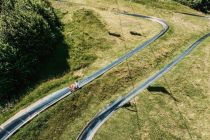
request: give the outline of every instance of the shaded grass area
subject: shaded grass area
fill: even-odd
[[[207,22],[199,21],[196,19],[191,19],[187,22],[186,18],[171,12],[167,13],[162,13],[161,9],[157,10],[149,9],[141,5],[135,4],[134,7],[135,11],[164,18],[168,21],[171,27],[169,32],[155,43],[128,61],[131,69],[131,77],[128,74],[127,64],[125,63],[115,68],[105,75],[79,91],[72,96],[68,97],[37,117],[12,137],[12,139],[63,139],[75,139],[86,123],[100,110],[107,104],[123,94],[125,94],[132,89],[131,78],[135,85],[150,75],[155,71],[158,70],[158,65],[162,66],[172,59],[177,54],[182,50],[196,38],[206,31],[208,27],[200,28],[201,26],[206,25]],[[118,137],[126,139],[128,135],[133,139],[138,138],[140,134],[134,129],[126,129],[115,131],[118,123],[115,123],[109,133],[104,133],[108,135],[110,140]],[[162,126],[156,127],[157,123],[153,118],[153,121],[151,125],[147,122],[149,126],[153,129],[154,134],[147,134],[154,138],[157,135],[168,138],[177,138],[177,136],[170,133],[165,133],[162,129],[161,131]],[[130,123],[131,122],[133,128],[138,128],[138,122],[135,114],[130,118],[126,113],[122,115],[132,120],[130,122],[123,118],[124,119],[119,120],[123,125],[131,126]],[[153,99],[145,100],[149,97],[145,95],[144,102],[142,102],[145,106],[144,111],[149,114],[150,114],[149,110],[153,110],[153,104],[148,104]],[[172,113],[170,118],[176,120],[173,122],[177,123],[179,119],[179,114],[174,111],[173,107],[169,107]],[[158,99],[153,101],[162,104],[154,109],[162,111],[161,108],[168,102]],[[131,9],[126,1],[120,1],[120,6],[131,12]],[[183,131],[185,127],[184,122],[178,122]],[[104,6],[111,6],[110,2],[115,9],[116,5],[111,1]],[[196,24],[194,30],[190,30],[191,22]],[[163,118],[161,124],[166,125],[168,120]],[[110,132],[119,132],[116,136]],[[166,117],[164,113],[162,113],[162,118]],[[166,127],[172,127],[175,125],[170,125]],[[148,120],[145,117],[142,121]],[[154,54],[150,53],[153,49]],[[154,112],[153,117],[157,116]],[[100,4],[106,2],[100,1]],[[103,140],[107,138],[103,136]],[[142,134],[146,133],[144,130]],[[185,33],[182,32],[186,29]],[[174,22],[175,19],[178,22]]]

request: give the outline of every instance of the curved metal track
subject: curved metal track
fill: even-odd
[[[0,138],[1,140],[5,140],[7,139],[21,127],[27,123],[40,113],[45,110],[49,107],[61,100],[72,93],[68,87],[66,87],[51,94],[41,99],[24,109],[19,112],[0,126]],[[105,73],[114,67],[118,65],[127,59],[134,55],[153,42],[159,38],[164,34],[166,33],[169,27],[166,22],[158,18],[134,14],[130,14],[126,13],[124,15],[137,17],[147,19],[158,23],[162,25],[163,29],[156,35],[142,44],[133,49],[129,52],[118,58],[108,65],[92,74],[79,81],[78,82],[78,88],[81,88],[87,84],[91,82]],[[124,13],[119,13],[122,14]]]
[[[110,105],[108,106],[101,112],[92,119],[81,132],[77,139],[80,140],[91,140],[94,135],[96,132],[100,127],[116,110],[121,107],[127,103],[133,98],[139,94],[150,85],[161,77],[173,67],[187,55],[203,41],[210,36],[210,32],[199,39],[194,43],[186,50],[176,58],[170,63],[168,64],[155,74],[151,76],[147,79],[141,84],[140,85],[125,96],[120,98]]]

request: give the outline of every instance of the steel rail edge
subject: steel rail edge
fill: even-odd
[[[144,81],[146,82],[144,82],[138,86],[125,96],[121,97],[115,101],[115,102],[110,105],[109,105],[101,112],[94,117],[85,127],[82,131],[77,138],[77,140],[91,140],[96,132],[100,127],[116,110],[121,107],[127,103],[133,98],[139,94],[151,84],[157,80],[161,77],[166,73],[171,70],[174,66],[186,56],[203,41],[210,36],[210,33],[207,34],[200,38],[195,42],[187,49],[181,54],[173,60],[173,61],[166,65],[159,71]]]
[[[66,87],[53,93],[49,95],[48,95],[32,104],[25,108],[20,111],[8,120],[2,124],[1,123],[0,130],[0,139],[2,140],[6,140],[20,128],[31,120],[35,117],[40,113],[56,103],[72,93],[68,87]],[[114,67],[118,65],[127,59],[134,55],[159,38],[164,34],[166,33],[169,28],[169,27],[166,22],[161,19],[154,17],[147,16],[136,14],[120,13],[118,14],[123,14],[128,16],[132,16],[136,17],[143,18],[156,22],[157,22],[162,25],[163,29],[156,35],[130,51],[122,56],[115,60],[111,63],[101,69],[79,81],[78,82],[78,88],[81,88],[95,79],[99,77]]]

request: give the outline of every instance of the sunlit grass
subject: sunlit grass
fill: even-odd
[[[122,34],[120,26],[119,16],[116,11],[122,10],[160,17],[167,21],[170,27],[169,32],[154,43],[127,61],[131,72],[130,78],[126,62],[115,68],[98,79],[77,92],[72,96],[68,97],[38,116],[31,122],[20,130],[12,139],[75,139],[87,122],[100,110],[106,105],[120,96],[127,94],[132,88],[132,81],[135,86],[168,62],[204,33],[208,31],[210,25],[209,21],[196,17],[190,17],[173,12],[176,10],[184,10],[186,7],[181,6],[177,8],[152,8],[151,3],[147,6],[132,2],[133,10],[128,1],[119,0],[119,5],[114,1],[109,0],[107,1],[101,0],[96,3],[87,0],[86,5],[74,4],[79,1],[68,0],[73,3],[54,1],[53,6],[58,10],[63,22],[66,26],[66,31],[64,25],[64,34],[68,45],[72,45],[72,39],[68,37],[71,30],[75,27],[74,33],[76,37],[73,43],[78,44],[77,41],[81,41],[80,37],[84,36],[85,43],[92,48],[84,52],[97,57],[91,60],[84,68],[77,64],[84,61],[78,59],[72,68],[77,71],[68,72],[61,76],[42,83],[33,90],[29,90],[29,96],[36,97],[27,102],[24,97],[21,102],[25,102],[24,104],[19,103],[14,105],[16,110],[6,112],[8,113],[5,118],[12,115],[17,110],[43,96],[89,74],[107,64],[137,45],[137,44],[146,40],[155,34],[161,29],[159,25],[150,21],[124,16],[121,16],[124,37],[120,38],[109,37],[105,32],[111,30]],[[156,136],[171,139],[175,139],[184,135],[189,138],[187,134],[184,134],[179,131],[186,132],[185,125],[180,119],[180,116],[171,99],[169,96],[144,93],[137,99],[138,103],[139,115],[140,119],[136,120],[136,113],[127,111],[123,109],[119,111],[120,115],[116,114],[108,123],[104,125],[98,135],[96,135],[96,139],[130,139],[136,139],[141,136],[147,138],[155,139]],[[84,22],[82,21],[75,24],[71,24],[73,12],[83,8],[95,11],[99,20],[91,21]],[[129,30],[137,30],[145,35],[145,37],[134,37],[129,34]],[[98,49],[97,42],[101,42],[102,37],[110,41],[106,43],[98,44],[98,46],[106,46]],[[78,32],[84,28],[90,33],[90,37]],[[166,126],[174,128],[178,135],[171,134],[171,129],[164,130]],[[71,70],[71,49],[67,49],[70,53],[67,62]],[[194,92],[194,96],[190,93],[192,89],[188,87],[186,90],[188,96],[197,97]],[[49,83],[55,81],[52,87],[48,91]],[[140,123],[141,131],[138,132],[138,120]],[[94,28],[89,28],[88,24],[95,25]],[[103,29],[100,25],[104,24],[107,29]],[[187,8],[188,12],[196,12],[188,8]],[[167,115],[168,119],[161,119]],[[152,115],[153,117],[148,120],[146,119]],[[168,2],[166,1],[163,6],[165,7]],[[159,110],[161,115],[156,115]],[[166,106],[169,102],[172,106]],[[92,37],[89,41],[85,39]],[[92,39],[97,41],[93,43]],[[199,89],[195,91],[203,91]],[[83,14],[78,16],[84,16]]]

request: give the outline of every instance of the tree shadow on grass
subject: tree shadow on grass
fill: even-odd
[[[69,53],[68,46],[63,39],[61,40],[60,40],[58,45],[55,48],[52,55],[46,60],[42,63],[41,62],[39,73],[39,78],[38,76],[39,81],[45,81],[45,80],[60,76],[64,74],[65,72],[69,71],[70,67],[67,60],[69,59]]]
[[[150,86],[146,89],[151,93],[155,93],[154,92],[168,95],[175,101],[177,102],[178,101],[165,87],[157,86]],[[132,106],[131,102],[129,102],[122,107],[128,110],[133,112],[137,112],[137,110],[135,109],[131,109],[133,108],[133,104]]]
[[[175,101],[179,101],[164,87],[158,86],[150,86],[146,89],[151,93],[153,93],[154,92],[168,95]]]
[[[137,110],[135,109],[133,109],[133,104],[132,106],[131,102],[129,102],[124,105],[122,107],[129,111],[133,112],[137,112]]]

